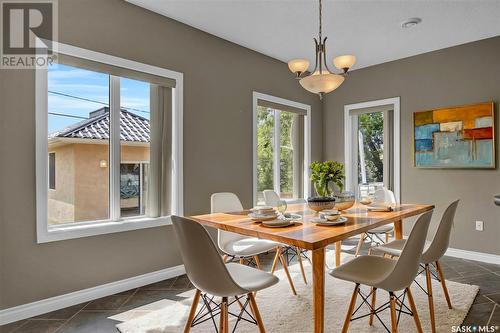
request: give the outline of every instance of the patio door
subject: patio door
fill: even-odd
[[[355,193],[357,198],[371,195],[378,189],[384,187],[393,191],[399,202],[399,99],[385,100],[346,105],[345,110],[345,133],[346,147],[345,151],[346,167],[346,188]]]

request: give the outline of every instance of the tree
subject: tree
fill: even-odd
[[[260,192],[267,189],[273,189],[273,159],[274,154],[273,150],[274,144],[274,114],[275,110],[269,108],[258,106],[257,111],[257,191]],[[294,114],[289,112],[280,112],[280,136],[279,140],[280,144],[280,187],[282,193],[293,193],[293,151],[292,130],[294,118]]]
[[[365,163],[368,182],[383,182],[383,112],[374,112],[372,113],[367,113],[359,115],[359,130],[363,136],[363,143],[365,158]],[[361,175],[361,169],[358,164],[358,171]]]

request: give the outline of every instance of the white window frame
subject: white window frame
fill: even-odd
[[[352,171],[352,165],[356,162],[352,155],[357,153],[358,147],[352,144],[359,141],[353,136],[358,134],[353,123],[352,111],[359,109],[370,108],[380,106],[393,105],[393,156],[392,167],[394,171],[394,186],[393,191],[395,195],[397,202],[401,202],[400,181],[400,97],[383,99],[346,105],[344,107],[344,152],[345,174],[346,178],[345,185],[346,190],[356,193],[357,191],[356,178]],[[388,139],[388,133],[384,133],[384,141]],[[387,123],[387,117],[384,117],[384,128]],[[386,174],[384,169],[384,182],[386,179]],[[384,164],[386,163],[385,159],[388,157],[384,155]]]
[[[41,243],[99,235],[162,226],[172,224],[169,216],[153,218],[143,216],[135,217],[119,218],[119,204],[110,204],[110,220],[69,223],[64,225],[48,226],[48,126],[48,72],[47,68],[38,67],[35,74],[36,104],[36,180],[37,242]],[[172,196],[172,215],[183,215],[183,77],[182,73],[150,65],[81,48],[66,44],[53,42],[58,53],[151,74],[175,80],[176,86],[172,91],[173,106],[172,111]],[[110,163],[120,164],[120,153],[110,145]],[[110,191],[116,191],[115,186],[119,186],[119,173],[115,174],[115,179],[110,179]],[[110,95],[110,104],[119,102],[119,96]],[[110,84],[119,84],[118,78],[110,75]],[[119,139],[114,141],[120,143],[118,130],[111,133],[117,135]],[[111,198],[118,196],[111,194]],[[115,211],[111,208],[115,206]]]
[[[252,117],[253,149],[253,201],[255,206],[257,203],[257,155],[257,114],[258,100],[263,100],[296,108],[304,110],[306,114],[304,118],[304,147],[303,180],[303,194],[306,199],[310,195],[309,168],[311,157],[311,151],[310,147],[311,141],[311,106],[309,105],[254,91],[253,94],[253,113]],[[274,154],[273,165],[273,183],[275,192],[280,194],[280,170],[279,166],[280,162],[279,154]],[[278,135],[280,122],[279,111],[274,113],[274,133],[273,152],[279,151],[280,144]],[[304,198],[286,199],[288,203],[302,202]]]

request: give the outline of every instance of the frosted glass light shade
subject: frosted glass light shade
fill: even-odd
[[[309,61],[306,59],[295,59],[288,62],[288,66],[291,72],[296,73],[302,73],[306,71],[308,69],[309,65]]]
[[[313,73],[315,74],[302,78],[299,82],[303,88],[313,93],[319,94],[320,93],[328,93],[334,90],[340,86],[344,82],[344,77],[340,75],[334,74],[320,74],[317,72]]]
[[[339,69],[348,69],[352,67],[355,63],[356,61],[356,57],[352,55],[342,55],[344,56],[339,56],[334,58],[333,61],[335,67]]]

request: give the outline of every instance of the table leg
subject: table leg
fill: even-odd
[[[335,263],[336,267],[340,266],[341,262],[341,241],[339,241],[335,243]]]
[[[401,220],[394,222],[394,227],[395,239],[402,239],[403,237],[403,231],[402,220]]]
[[[324,312],[325,276],[325,248],[321,248],[312,251],[313,279],[313,311],[314,333],[324,333]]]

